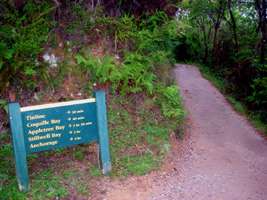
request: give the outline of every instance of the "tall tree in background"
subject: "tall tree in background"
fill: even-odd
[[[226,7],[226,1],[224,0],[217,0],[219,1],[215,1],[214,8],[214,12],[212,16],[214,28],[213,41],[213,51],[212,49],[213,54],[213,58],[216,64],[217,62],[218,64],[218,60],[217,58],[219,57],[218,52],[218,38],[217,40],[219,30],[221,25],[222,20],[224,19]],[[211,0],[210,3],[211,5]]]
[[[185,9],[189,9],[190,11],[189,20],[190,18],[191,22],[198,30],[199,35],[198,36],[200,42],[200,46],[203,48],[204,54],[202,58],[202,59],[205,64],[208,60],[208,59],[210,52],[210,42],[212,35],[212,31],[213,23],[211,15],[212,15],[213,11],[213,6],[209,4],[208,5],[208,0],[197,0],[199,1],[194,1],[189,4],[190,5],[185,5]]]
[[[267,36],[267,20],[266,16],[267,8],[267,1],[265,0],[255,0],[255,7],[257,11],[258,15],[258,31],[262,32],[261,33],[260,51],[260,61],[262,64],[265,63],[266,59],[265,56],[266,52]]]
[[[231,20],[229,24],[230,24],[233,34],[234,37],[235,49],[237,53],[239,48],[238,41],[237,28],[236,21],[233,11],[233,1],[231,0],[227,0],[227,7],[230,17]]]

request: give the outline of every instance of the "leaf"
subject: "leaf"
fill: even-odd
[[[82,56],[83,55],[77,54],[75,57],[77,61],[77,62],[79,65],[82,64],[86,63],[86,59]]]
[[[29,76],[33,76],[32,75],[36,74],[36,72],[33,68],[29,67],[27,67],[25,71],[25,74]]]
[[[3,65],[4,64],[2,60],[0,60],[0,71],[2,69]]]
[[[8,105],[7,107],[8,104],[6,100],[2,99],[0,99],[0,108],[4,109],[7,114],[8,112]]]
[[[9,49],[5,52],[4,56],[7,60],[11,59],[14,53],[14,49]]]

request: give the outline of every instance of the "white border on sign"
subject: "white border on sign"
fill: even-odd
[[[21,107],[20,110],[21,112],[25,112],[30,111],[43,109],[59,107],[66,106],[81,104],[87,103],[91,103],[96,102],[96,99],[94,98],[89,98],[91,99],[76,100],[64,102],[52,103],[40,105],[30,106],[25,107]]]

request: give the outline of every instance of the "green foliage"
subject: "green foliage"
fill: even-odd
[[[1,161],[0,170],[0,189],[1,199],[5,200],[14,199],[22,199],[22,200],[26,199],[26,195],[18,190],[16,177],[15,176],[15,172],[13,156],[12,148],[11,144],[6,144],[2,145],[1,142],[3,141],[0,141],[0,157]],[[5,135],[7,133],[0,133]]]
[[[172,86],[164,87],[158,86],[157,91],[161,95],[158,100],[158,102],[161,108],[163,115],[168,118],[177,119],[180,121],[184,116],[185,114],[182,108],[182,105],[179,93],[179,90],[177,86],[175,85],[170,85]]]
[[[151,61],[154,69],[162,67],[165,65],[171,65],[171,63],[175,61],[171,59],[171,54],[170,52],[162,51],[158,50],[160,51],[151,52],[151,55],[150,53],[149,58]]]
[[[234,98],[230,96],[228,96],[227,99],[233,106],[235,110],[242,114],[246,114],[247,111],[246,110],[244,106],[243,104],[242,106],[242,103],[238,101]]]
[[[121,159],[120,161],[123,166],[127,169],[127,173],[134,175],[143,175],[147,173],[156,168],[158,163],[157,162],[151,153],[147,153],[141,156],[127,156]]]
[[[7,114],[8,112],[8,102],[6,100],[2,99],[0,99],[0,109],[3,109]]]
[[[67,34],[79,34],[84,37],[90,31],[99,36],[111,39],[116,43],[117,48],[115,52],[120,57],[115,59],[111,54],[97,57],[92,54],[85,54],[81,52],[75,56],[78,65],[82,67],[77,69],[90,75],[91,82],[110,85],[116,95],[111,98],[109,116],[109,122],[113,171],[111,175],[142,175],[158,168],[164,156],[169,149],[169,134],[175,130],[180,122],[183,114],[178,91],[174,86],[167,87],[155,80],[160,79],[156,75],[159,69],[169,69],[174,57],[174,50],[180,39],[180,31],[185,28],[175,20],[170,20],[164,12],[157,12],[153,16],[148,15],[138,19],[128,14],[118,18],[114,18],[105,16],[99,17],[95,10],[88,9],[75,2],[66,1],[66,6],[75,5],[69,10],[64,11],[62,18],[69,18],[63,26]],[[54,8],[45,1],[37,4],[33,1],[28,1],[22,11],[6,12],[10,16],[5,15],[4,26],[1,26],[0,34],[7,34],[0,43],[0,73],[11,70],[10,77],[14,78],[16,74],[23,81],[37,79],[41,72],[41,66],[36,65],[36,58],[42,50],[42,46],[47,42],[48,36],[53,23],[49,14]],[[72,169],[72,171],[63,169],[62,177],[49,170],[30,174],[32,190],[27,194],[20,193],[17,189],[11,146],[5,140],[4,145],[0,147],[1,164],[0,169],[0,193],[4,195],[3,199],[55,199],[68,198],[68,187],[82,195],[88,195],[88,190],[84,174]],[[71,155],[72,161],[81,163],[87,158],[80,146]],[[59,149],[54,152],[47,152],[41,155],[46,158],[51,156],[60,157],[66,156],[66,150]],[[85,170],[87,176],[100,176],[101,172],[96,166],[91,166]],[[71,70],[60,74],[55,81],[64,79],[65,75],[75,72]],[[40,158],[34,155],[29,158],[29,166]],[[1,107],[5,107],[5,102],[0,101]],[[66,70],[62,66],[59,70]],[[67,15],[70,10],[72,15]],[[153,101],[157,99],[157,104]],[[160,112],[159,105],[162,111]]]
[[[74,151],[73,155],[75,159],[82,161],[84,158],[85,157],[83,152],[82,151],[77,149],[78,150]]]
[[[205,78],[206,78],[212,82],[221,92],[225,94],[227,99],[232,105],[235,110],[248,117],[251,121],[254,126],[261,132],[266,135],[267,131],[267,126],[265,122],[264,121],[264,116],[265,112],[258,111],[256,110],[252,111],[248,109],[246,105],[242,102],[237,100],[234,96],[229,96],[231,95],[227,94],[226,87],[226,83],[224,78],[223,80],[219,74],[213,71],[208,67],[203,65],[198,65]],[[248,98],[249,101],[255,101],[254,99],[250,100],[250,98],[253,98],[253,96]]]
[[[118,40],[122,42],[128,42],[134,38],[137,30],[137,26],[135,20],[136,19],[132,16],[127,15],[125,14],[117,20],[115,22],[115,35]]]
[[[257,115],[259,115],[258,119],[259,119],[264,123],[266,124],[267,122],[267,76],[263,76],[265,77],[254,79],[252,85],[252,94],[247,98],[249,102],[252,102],[255,106]]]
[[[185,25],[186,34],[180,37],[180,42],[176,49],[178,59],[186,61],[188,60],[200,62],[206,65],[208,69],[202,69],[206,76],[212,79],[216,86],[220,88],[230,96],[242,102],[246,108],[260,116],[263,123],[267,123],[267,108],[266,65],[266,60],[264,63],[261,54],[263,49],[261,44],[264,39],[264,34],[260,33],[260,21],[258,11],[247,2],[239,3],[235,1],[220,1],[197,0],[195,1],[184,1],[180,3],[178,17],[178,21]],[[241,110],[240,106],[236,106]]]
[[[227,86],[226,87],[227,83],[218,73],[216,73],[210,68],[204,65],[198,64],[197,65],[202,73],[204,77],[211,81],[218,89],[224,93],[226,92],[225,90]]]
[[[11,6],[6,1],[3,5],[4,10],[0,15],[1,22],[0,23],[0,34],[1,38],[0,45],[0,78],[2,83],[1,85],[5,86],[12,80],[20,80],[19,77],[23,76],[26,83],[32,80],[34,76],[38,73],[38,67],[36,63],[37,56],[42,50],[42,45],[47,41],[49,30],[52,24],[49,20],[49,16],[48,15],[53,9],[50,4],[45,1],[39,4],[37,4],[32,1],[27,1],[27,4],[24,6],[23,11],[20,12]]]
[[[9,197],[13,197],[18,199],[21,198],[21,199],[25,199],[24,195],[19,192],[16,188],[17,184],[16,178],[14,176],[15,170],[13,166],[14,166],[14,160],[12,159],[13,155],[12,148],[11,144],[7,143],[8,144],[2,144],[3,139],[0,142],[0,157],[1,161],[0,170],[0,191],[1,197],[3,199],[9,199]],[[2,136],[2,134],[7,135],[6,133],[1,133]]]
[[[175,7],[176,0],[153,0],[153,4],[149,1],[136,1],[122,0],[118,0],[120,1],[115,1],[111,3],[107,1],[102,3],[104,7],[107,7],[107,13],[111,12],[112,16],[117,14],[124,13],[130,14],[138,17],[141,16],[150,14],[151,15],[156,13],[157,12],[165,10],[169,7]]]
[[[74,177],[76,175],[75,171],[71,170],[64,170],[63,174],[62,172],[63,177],[67,179],[67,178]]]
[[[0,187],[0,191],[1,197],[2,200],[11,200],[9,199],[16,200],[26,200],[27,198],[26,194],[19,191],[17,187],[17,181],[15,177],[13,177],[13,178],[9,180],[9,184],[7,185],[2,186],[4,187]]]
[[[157,29],[162,25],[169,21],[169,18],[165,12],[161,11],[157,11],[152,15],[145,15],[145,18],[142,20],[141,25],[144,28],[142,29],[147,29],[151,31],[153,31]]]
[[[260,78],[258,78],[254,79],[252,86],[253,91],[252,95],[248,98],[248,100],[253,102],[258,106],[262,107],[266,107],[267,105],[267,75],[266,77]]]
[[[123,94],[124,93],[135,93],[145,91],[149,94],[152,94],[154,89],[153,84],[155,77],[150,68],[150,64],[148,59],[147,59],[143,56],[137,53],[129,53],[125,55],[124,61],[122,67],[122,83],[120,87]]]
[[[77,54],[76,57],[77,63],[89,71],[91,76],[91,80],[95,82],[101,83],[111,82],[114,86],[114,84],[118,84],[121,78],[121,74],[115,63],[114,58],[110,56],[105,55],[104,57],[100,58],[90,55],[87,57],[81,56],[83,55]]]
[[[143,91],[147,91],[151,95],[153,91],[153,81],[155,77],[149,69],[149,61],[143,56],[136,53],[129,53],[125,55],[124,62],[121,64],[115,64],[113,57],[109,56],[105,56],[101,58],[96,58],[90,55],[89,58],[86,58],[81,55],[76,55],[77,63],[85,68],[90,72],[92,80],[99,83],[110,83],[114,89],[122,94],[131,93],[135,93]]]
[[[163,143],[168,143],[169,136],[168,133],[168,129],[165,127],[156,126],[153,124],[147,123],[149,124],[144,124],[144,130],[148,133],[150,134],[146,135],[149,137],[147,138],[149,143],[152,144],[158,144],[156,143],[159,142],[161,145],[161,143],[163,140],[165,142]],[[157,141],[157,137],[158,139],[159,137],[162,141],[160,142],[160,141]]]
[[[100,171],[99,167],[95,166],[91,166],[90,171],[90,175],[94,177],[98,177],[102,175],[101,170]]]
[[[170,148],[169,141],[169,134],[177,128],[177,120],[167,119],[160,113],[156,104],[152,99],[146,98],[146,102],[135,102],[135,99],[138,99],[138,95],[132,95],[127,97],[117,96],[110,102],[109,113],[109,129],[111,145],[112,166],[113,168],[111,176],[142,175],[158,168],[162,160]],[[129,112],[129,110],[134,110],[134,112]],[[127,103],[127,109],[124,108]]]
[[[68,186],[68,190],[70,187],[72,192],[74,189],[78,194],[83,196],[87,197],[91,194],[90,193],[88,186],[88,178],[89,178],[85,172],[85,171],[78,168],[75,168],[74,170],[73,166],[71,169],[64,170],[62,173],[62,174],[64,178],[61,178],[62,182],[64,182],[64,184]],[[90,179],[91,181],[91,176]]]
[[[152,30],[143,27],[140,31],[136,33],[136,47],[138,52],[141,52],[148,55],[154,52],[159,51],[164,51],[168,53],[170,59],[174,57],[173,53],[174,53],[175,48],[179,43],[179,37],[181,36],[180,32],[180,28],[176,20],[168,20],[156,28],[153,28]],[[152,15],[151,18],[153,17]]]
[[[66,20],[67,22],[67,26],[66,24],[65,30],[67,34],[75,34],[79,33],[80,34],[84,34],[92,28],[95,24],[96,14],[100,15],[103,12],[99,9],[101,8],[96,8],[96,10],[94,10],[99,12],[94,12],[93,10],[86,8],[88,7],[81,4],[77,4],[76,2],[68,2],[70,3],[69,8],[69,12]]]
[[[152,95],[154,91],[154,82],[156,78],[155,73],[155,69],[161,68],[174,62],[174,54],[175,48],[179,42],[180,33],[179,32],[185,28],[182,25],[178,24],[177,20],[170,20],[164,12],[156,12],[155,15],[145,17],[145,20],[138,24],[134,17],[128,15],[124,15],[117,20],[106,18],[101,20],[101,24],[105,24],[111,30],[106,30],[113,32],[115,36],[115,46],[119,43],[127,47],[132,47],[133,51],[127,52],[127,48],[123,52],[122,61],[116,61],[110,56],[104,56],[96,59],[93,55],[85,56],[80,54],[76,56],[77,62],[80,65],[86,68],[90,73],[92,81],[100,83],[108,83],[112,86],[113,90],[123,94],[136,93],[144,91]]]
[[[17,181],[15,173],[15,167],[14,169],[15,164],[13,158],[13,153],[11,144],[8,143],[0,146],[0,157],[1,161],[0,170],[0,188],[1,200],[10,200],[8,199],[20,200],[27,199],[27,197],[31,197],[33,199],[46,199],[58,197],[63,197],[67,195],[67,192],[60,182],[60,178],[52,173],[51,170],[47,170],[40,173],[34,175],[31,183],[31,189],[30,193],[23,193],[18,190]],[[5,134],[4,132],[0,134]]]
[[[59,177],[54,174],[53,174],[51,170],[46,170],[35,176],[32,182],[32,186],[30,196],[34,199],[38,200],[56,198],[62,198],[67,196],[68,195],[68,191],[66,189],[60,182],[60,177]]]

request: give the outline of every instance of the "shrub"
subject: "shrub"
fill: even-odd
[[[42,47],[47,40],[49,31],[52,24],[48,19],[47,14],[54,9],[45,1],[39,4],[37,4],[32,1],[28,1],[21,12],[10,6],[8,2],[4,1],[3,6],[2,4],[3,10],[0,15],[0,37],[2,38],[0,42],[0,72],[1,86],[0,91],[6,87],[8,83],[12,83],[14,79],[22,82],[21,79],[27,83],[28,80],[32,81],[34,76],[38,73],[37,58],[38,54],[43,50]]]
[[[105,56],[101,58],[90,55],[86,58],[80,54],[79,53],[76,57],[77,63],[83,67],[90,72],[92,82],[96,82],[101,84],[109,82],[116,88],[116,87],[121,79],[121,73],[116,65],[114,60],[113,57],[106,55]]]
[[[128,93],[135,93],[145,91],[149,94],[153,94],[153,81],[155,77],[149,68],[150,64],[148,60],[143,56],[139,54],[135,53],[127,53],[124,58],[124,62],[120,64],[116,64],[112,56],[105,56],[101,58],[97,58],[90,55],[90,56],[86,58],[79,53],[76,57],[77,63],[83,67],[90,72],[91,77],[92,81],[97,82],[102,84],[105,83],[110,83],[113,89],[114,90],[124,95]]]
[[[115,36],[117,40],[121,42],[128,43],[135,39],[135,35],[137,31],[137,26],[134,16],[124,15],[117,20],[116,19],[115,30]]]
[[[64,15],[64,23],[66,23],[65,28],[65,32],[70,35],[74,34],[86,34],[86,32],[96,25],[96,20],[99,16],[103,15],[101,8],[102,7],[96,7],[95,10],[89,9],[88,10],[88,6],[84,5],[84,2],[79,3],[70,1],[66,4],[67,8],[64,8],[63,12],[65,12]]]
[[[154,89],[153,84],[154,78],[155,80],[155,75],[152,73],[150,61],[144,56],[140,54],[136,53],[127,53],[124,59],[123,65],[122,68],[122,83],[120,87],[122,93],[135,93],[143,91],[145,91],[149,94],[152,94]]]
[[[159,84],[157,88],[157,92],[159,95],[159,99],[158,97],[157,101],[161,108],[161,110],[165,118],[166,117],[172,119],[176,119],[180,121],[184,116],[185,114],[183,110],[178,87],[175,85],[164,87],[160,85]]]
[[[176,58],[175,51],[176,47],[180,44],[181,37],[183,32],[181,31],[185,28],[181,26],[180,26],[179,22],[174,19],[172,20],[168,20],[157,22],[152,23],[153,25],[154,23],[153,28],[147,28],[143,25],[140,30],[136,33],[136,48],[138,52],[148,56],[155,54],[157,52],[165,52],[163,53],[168,55],[167,56],[169,60],[174,60],[175,56]],[[151,18],[154,18],[154,16],[151,16],[148,20]],[[151,21],[156,20],[154,19]]]
[[[248,97],[248,101],[253,104],[254,104],[257,111],[262,121],[266,123],[267,121],[267,82],[267,77],[261,77],[263,78],[258,78],[254,79],[252,86],[252,90],[253,90],[252,94]]]

